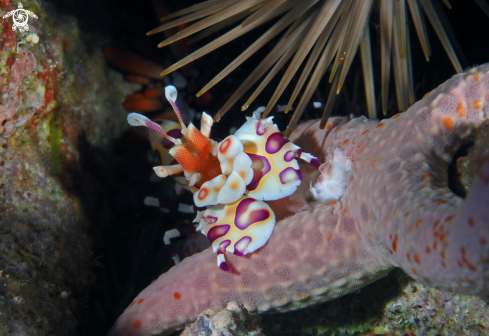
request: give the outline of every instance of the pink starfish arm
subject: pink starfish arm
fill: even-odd
[[[215,266],[215,254],[210,249],[186,259],[161,276],[152,284],[140,293],[119,319],[113,329],[111,335],[150,335],[180,327],[194,320],[201,311],[208,307],[220,305],[224,307],[230,300],[236,300],[252,311],[283,311],[295,309],[338,297],[355,290],[385,275],[393,266],[377,252],[375,247],[369,239],[357,232],[354,221],[341,215],[341,207],[325,206],[316,209],[312,212],[302,212],[289,219],[283,220],[275,230],[267,244],[257,252],[241,257],[226,252],[226,257],[233,272],[224,272]]]
[[[252,311],[286,311],[333,299],[353,291],[383,276],[395,266],[399,266],[419,281],[446,290],[484,295],[489,294],[489,244],[489,158],[485,163],[465,201],[448,190],[447,168],[458,149],[465,144],[476,128],[489,118],[489,63],[463,74],[455,76],[405,112],[379,123],[361,118],[352,120],[333,118],[325,130],[318,130],[314,121],[301,125],[291,139],[305,151],[317,156],[326,163],[320,168],[322,176],[328,173],[331,152],[339,148],[351,161],[351,171],[347,178],[346,192],[339,200],[324,204],[309,201],[307,197],[294,199],[312,208],[282,220],[276,227],[268,243],[255,253],[242,257],[227,254],[228,263],[234,272],[223,272],[215,267],[215,254],[208,250],[187,259],[164,274],[139,294],[117,321],[110,335],[151,335],[172,330],[192,321],[206,308],[236,300]]]
[[[292,141],[305,150],[316,154],[314,148],[321,144],[323,149],[338,147],[351,155],[353,161],[347,193],[340,201],[361,225],[361,230],[368,233],[377,246],[381,247],[384,255],[414,278],[424,284],[444,290],[467,294],[488,295],[489,288],[489,157],[474,182],[474,186],[465,200],[455,195],[448,187],[448,168],[456,152],[463,146],[468,144],[475,131],[484,121],[489,120],[489,64],[485,64],[450,79],[414,105],[406,112],[379,123],[358,119],[347,122],[337,117],[329,122],[333,125],[341,123],[331,129],[332,134],[325,137],[324,132],[312,127],[314,121],[300,126],[291,137]]]

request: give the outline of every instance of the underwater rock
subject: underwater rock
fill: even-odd
[[[296,336],[317,335],[400,335],[404,336],[415,335],[435,336],[440,335],[485,335],[489,327],[489,306],[486,298],[468,295],[459,295],[438,290],[428,287],[413,280],[400,269],[396,269],[384,278],[364,288],[344,297],[310,308],[286,313],[262,316],[263,331],[269,336],[275,336],[287,334]]]
[[[83,180],[74,178],[74,172],[83,177],[79,147],[81,143],[104,149],[126,128],[125,115],[121,105],[125,95],[135,89],[124,82],[121,75],[107,68],[96,39],[92,39],[90,49],[85,44],[74,18],[58,15],[50,4],[42,1],[21,1],[24,8],[36,14],[38,19],[29,18],[29,32],[12,31],[12,17],[5,19],[0,26],[0,280],[0,335],[73,335],[85,315],[88,286],[92,282],[90,240],[87,234],[88,226],[83,201],[74,191],[77,184],[83,184]],[[0,17],[19,7],[20,1],[0,1]]]
[[[252,313],[250,314],[243,306],[232,300],[225,309],[220,309],[223,307],[212,307],[205,310],[198,316],[196,322],[186,327],[180,336],[265,336],[261,329],[260,323],[261,319],[259,315]]]

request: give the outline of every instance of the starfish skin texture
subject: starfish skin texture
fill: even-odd
[[[336,298],[352,292],[384,276],[395,267],[400,267],[417,281],[442,290],[466,294],[488,295],[489,288],[489,158],[485,160],[471,190],[465,199],[457,196],[448,188],[448,167],[459,149],[468,144],[477,127],[489,118],[489,63],[453,77],[427,95],[405,112],[380,122],[361,118],[356,119],[332,118],[324,130],[318,129],[318,121],[310,121],[298,127],[289,139],[326,163],[319,168],[322,175],[328,172],[328,154],[338,147],[352,162],[346,192],[339,200],[324,204],[312,203],[303,188],[282,204],[301,211],[280,221],[267,244],[256,252],[242,257],[226,254],[232,272],[220,271],[215,264],[215,256],[211,249],[185,259],[141,292],[119,318],[109,335],[152,335],[169,332],[195,320],[199,313],[208,307],[223,306],[235,299],[251,312],[272,312],[293,310]]]

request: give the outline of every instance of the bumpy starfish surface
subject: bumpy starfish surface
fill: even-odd
[[[379,122],[362,118],[350,120],[335,117],[329,121],[325,130],[318,130],[316,120],[301,125],[291,137],[292,141],[325,162],[320,168],[321,175],[311,192],[301,188],[285,203],[295,214],[280,221],[267,244],[257,251],[244,257],[226,255],[233,272],[224,272],[215,267],[215,256],[210,249],[186,259],[159,278],[139,294],[118,320],[110,335],[151,335],[170,331],[194,320],[201,311],[210,306],[224,306],[231,300],[240,301],[248,310],[262,312],[292,310],[339,297],[366,285],[385,275],[394,267],[400,267],[416,280],[442,290],[479,295],[489,295],[489,158],[483,165],[468,196],[464,199],[455,195],[448,187],[448,167],[457,151],[468,143],[476,128],[489,118],[489,63],[452,78],[403,113]],[[337,201],[322,204],[317,194],[321,192],[321,183],[334,169],[332,162],[338,152],[352,163],[347,177],[346,193]]]

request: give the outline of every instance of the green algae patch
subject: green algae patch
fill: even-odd
[[[51,113],[43,123],[43,136],[46,140],[47,150],[49,154],[49,162],[52,170],[55,175],[60,172],[62,167],[61,162],[60,152],[62,140],[62,131],[58,121],[57,123],[56,113]]]
[[[371,317],[366,320],[362,320],[352,321],[347,326],[339,325],[334,322],[317,327],[305,327],[301,332],[302,335],[346,336],[352,335],[358,335],[367,332],[371,330],[376,334],[383,335],[385,332],[384,328],[381,326],[374,327],[377,322],[378,318],[376,317]]]
[[[0,312],[0,336],[4,336],[8,334],[12,331],[11,329],[11,325],[8,318],[7,319],[7,315]]]

